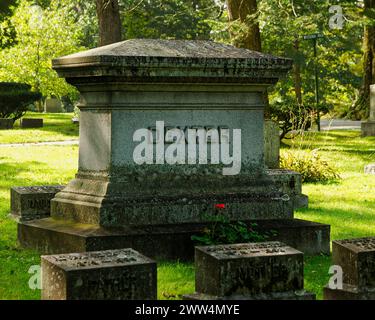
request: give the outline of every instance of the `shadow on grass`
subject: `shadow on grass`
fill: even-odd
[[[19,186],[34,185],[40,182],[34,180],[30,181],[23,178],[19,176],[26,172],[30,172],[31,168],[38,167],[38,171],[43,171],[47,174],[54,170],[45,163],[36,161],[30,161],[22,162],[22,164],[15,162],[9,162],[5,163],[1,161],[8,158],[0,158],[0,190],[3,189],[7,189],[11,186]],[[43,183],[41,180],[40,183]]]

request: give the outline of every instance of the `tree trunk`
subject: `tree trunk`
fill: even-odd
[[[353,118],[359,119],[368,117],[370,108],[370,85],[375,83],[375,27],[372,25],[367,25],[364,27],[363,46],[363,80],[362,85],[359,96],[350,115]],[[375,0],[364,0],[364,5],[365,13],[370,10],[375,10]]]
[[[240,35],[232,35],[234,41],[234,45],[238,47],[257,51],[261,51],[261,42],[259,24],[255,18],[249,17],[249,15],[255,15],[257,12],[257,0],[227,0],[229,19],[232,22],[238,20],[243,23],[247,26],[247,31]]]
[[[299,105],[302,105],[303,102],[302,97],[302,88],[301,69],[299,63],[295,62],[293,64],[293,73],[294,89],[296,97],[296,99]],[[296,55],[297,55],[299,51],[299,42],[298,38],[296,38],[293,47]]]
[[[96,0],[96,9],[98,18],[99,26],[99,46],[102,46],[110,44],[121,41],[121,21],[120,17],[118,0]]]

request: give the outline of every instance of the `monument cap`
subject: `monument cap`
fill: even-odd
[[[229,45],[201,40],[166,40],[144,39],[132,39],[66,56],[53,60],[53,68],[63,77],[68,79],[72,78],[93,77],[116,77],[124,78],[131,82],[142,81],[183,81],[190,79],[195,81],[201,79],[205,82],[227,82],[276,83],[278,79],[286,74],[292,68],[292,60]]]

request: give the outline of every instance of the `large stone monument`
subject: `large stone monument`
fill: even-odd
[[[229,300],[233,299],[264,300],[315,300],[315,295],[304,290],[304,272],[303,253],[296,250],[279,242],[265,242],[261,243],[254,243],[242,244],[196,247],[195,252],[195,283],[196,293],[184,296],[186,299],[197,300]]]
[[[19,223],[19,239],[22,244],[53,253],[132,247],[148,256],[185,259],[194,255],[191,235],[199,233],[209,224],[216,213],[216,204],[226,204],[221,213],[232,220],[257,221],[260,227],[264,223],[296,247],[308,248],[309,253],[329,253],[329,226],[293,219],[294,197],[301,194],[301,178],[298,173],[282,170],[266,170],[264,159],[264,91],[292,68],[292,60],[207,41],[149,40],[129,40],[53,60],[54,69],[81,92],[79,167],[76,178],[51,201],[51,218]]]
[[[370,86],[370,111],[369,120],[365,122],[362,122],[361,126],[362,130],[362,136],[375,136],[375,84],[371,85]]]

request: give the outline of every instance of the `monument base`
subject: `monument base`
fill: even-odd
[[[364,137],[369,136],[375,136],[375,121],[369,121],[365,122],[362,122],[361,125],[362,136]]]
[[[297,291],[280,292],[266,293],[256,295],[248,296],[236,295],[228,297],[221,297],[204,294],[200,293],[196,293],[189,295],[184,295],[183,298],[185,300],[189,300],[193,301],[200,300],[316,300],[316,295],[312,293],[302,290],[301,292]]]
[[[342,289],[332,289],[328,287],[329,286],[324,287],[323,292],[324,300],[375,300],[375,291],[373,291],[359,290],[358,287],[352,285],[344,284]]]
[[[105,250],[109,249],[132,248],[151,258],[158,259],[194,261],[194,243],[191,239],[192,235],[200,234],[207,226],[207,224],[185,224],[111,229],[102,228],[96,225],[84,224],[51,218],[37,220],[18,222],[18,240],[22,246],[35,249],[44,254],[53,254]],[[281,241],[288,245],[309,255],[330,254],[330,225],[295,219],[284,219],[282,220],[266,220],[248,221],[248,223],[257,223],[259,232],[270,231],[275,231],[275,235],[271,237],[266,241]]]

